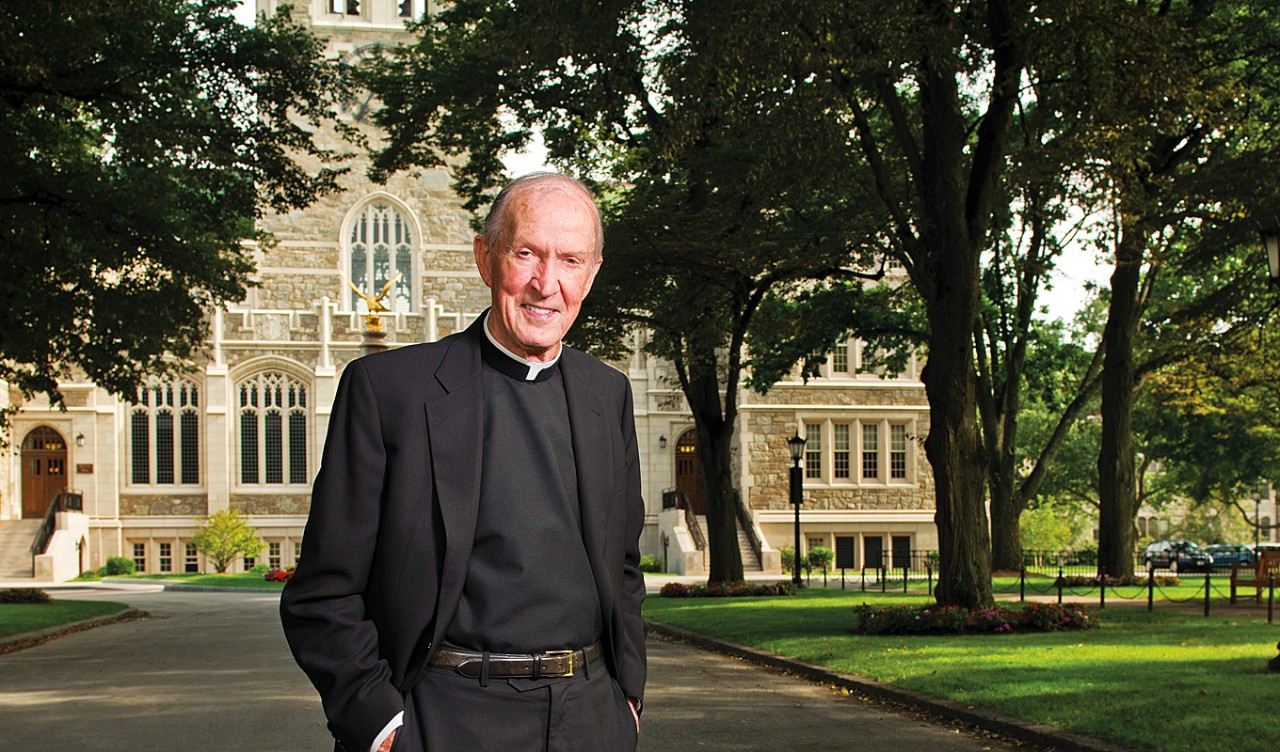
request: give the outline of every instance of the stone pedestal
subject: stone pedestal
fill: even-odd
[[[366,329],[363,334],[361,349],[362,355],[367,355],[372,353],[387,350],[388,346],[386,342],[387,334],[386,330],[380,329],[374,330],[370,329]]]

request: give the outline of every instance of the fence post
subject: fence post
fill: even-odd
[[[933,596],[933,573],[932,564],[933,563],[929,562],[926,567],[927,573],[927,581],[928,595]]]
[[[1021,568],[1020,573],[1020,581],[1019,598],[1020,602],[1026,602],[1025,593],[1026,569],[1025,563]]]
[[[1099,573],[1100,593],[1100,609],[1105,609],[1106,601],[1106,590],[1107,576],[1104,570]]]
[[[908,592],[908,581],[909,569],[906,565],[903,568],[903,590],[904,594]]]
[[[841,589],[844,590],[846,589],[846,571],[843,567],[841,570]]]
[[[887,567],[886,569],[882,562],[877,571],[881,586],[881,592],[886,594],[887,590]]]
[[[1153,612],[1154,604],[1154,562],[1148,564],[1148,613]]]
[[[1269,575],[1268,598],[1268,611],[1267,620],[1268,624],[1273,623],[1273,608],[1274,604],[1275,576],[1273,572]]]
[[[1057,589],[1057,602],[1059,606],[1063,603],[1063,588],[1064,586],[1063,569],[1060,565],[1058,577],[1056,581]]]
[[[866,592],[866,568],[865,562],[861,570],[861,584],[860,588],[862,592]]]
[[[1205,585],[1204,608],[1204,616],[1207,617],[1210,615],[1211,576],[1211,567],[1206,566],[1204,585]]]

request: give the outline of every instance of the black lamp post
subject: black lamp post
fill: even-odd
[[[1261,230],[1261,237],[1268,257],[1269,283],[1274,286],[1280,286],[1280,227],[1275,227]]]
[[[802,502],[802,488],[803,472],[800,465],[806,439],[799,437],[798,432],[787,440],[788,447],[793,464],[790,470],[790,502],[794,507],[795,512],[794,533],[794,568],[793,583],[798,587],[802,587],[801,570],[801,548],[800,509]]]

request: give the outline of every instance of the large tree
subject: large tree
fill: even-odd
[[[868,173],[863,181],[830,187],[865,190],[872,196],[881,241],[904,265],[926,309],[931,335],[924,377],[932,411],[926,451],[935,472],[941,557],[940,602],[979,607],[992,602],[981,449],[977,434],[973,371],[973,328],[978,312],[979,256],[986,243],[1023,69],[1026,15],[1005,0],[965,4],[961,13],[950,2],[754,3],[732,9],[695,2],[616,2],[587,5],[547,1],[520,4],[459,1],[420,29],[423,39],[376,88],[387,106],[381,122],[390,129],[390,144],[379,163],[384,169],[441,162],[448,153],[468,153],[460,187],[483,189],[493,182],[503,150],[521,147],[536,127],[559,162],[606,171],[626,180],[629,168],[659,164],[653,157],[699,144],[728,107],[759,94],[815,91],[822,94],[810,117],[841,126],[830,138],[801,140],[811,129],[773,131],[776,141],[796,143],[842,163],[852,155]]]
[[[1240,299],[1247,274],[1214,268],[1219,256],[1237,254],[1252,243],[1253,227],[1245,218],[1276,207],[1274,182],[1256,180],[1257,171],[1274,162],[1280,22],[1274,3],[1251,0],[1172,0],[1134,3],[1116,1],[1099,4],[1099,13],[1073,15],[1055,29],[1061,38],[1059,68],[1070,84],[1054,88],[1050,105],[1080,117],[1071,127],[1080,135],[1080,176],[1102,190],[1112,220],[1105,239],[1114,256],[1107,321],[1103,331],[1102,432],[1098,461],[1100,502],[1099,568],[1115,576],[1133,574],[1136,533],[1133,523],[1139,503],[1133,417],[1135,402],[1145,376],[1194,352],[1195,344],[1220,336],[1223,328],[1241,323],[1232,312],[1232,299]],[[1198,281],[1189,297],[1161,296],[1161,276],[1171,273]],[[1149,316],[1156,301],[1161,313]]]
[[[313,145],[310,128],[331,114],[331,103],[343,90],[339,68],[322,60],[320,42],[282,13],[249,29],[233,19],[234,0],[122,0],[106,3],[48,0],[39,3],[5,3],[0,15],[0,223],[5,227],[0,246],[7,267],[0,277],[0,377],[29,396],[41,392],[60,403],[59,379],[85,378],[120,395],[129,394],[143,377],[193,353],[203,342],[208,308],[243,297],[252,261],[242,242],[255,236],[254,221],[261,209],[300,207],[334,185],[335,169],[302,169],[297,156],[332,157]]]

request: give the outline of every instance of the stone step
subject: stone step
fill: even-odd
[[[42,520],[24,519],[20,520],[0,520],[0,579],[20,579],[33,577],[33,558],[29,550],[42,524]]]

